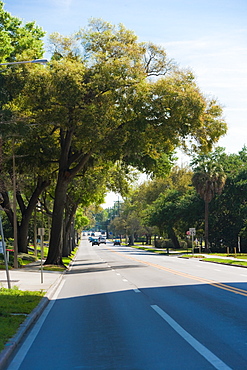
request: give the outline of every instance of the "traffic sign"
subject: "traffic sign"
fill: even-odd
[[[194,228],[189,228],[190,235],[196,235],[196,229]]]

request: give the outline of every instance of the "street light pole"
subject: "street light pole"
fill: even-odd
[[[16,167],[15,162],[14,143],[14,138],[12,142],[13,160],[13,221],[14,241],[14,268],[18,268],[18,242],[17,237],[18,239],[17,226],[17,209],[16,190]]]

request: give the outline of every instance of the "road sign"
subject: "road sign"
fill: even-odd
[[[43,228],[38,228],[38,235],[40,236],[44,236],[45,234],[45,229]]]
[[[194,228],[189,228],[190,235],[196,235],[196,229]]]

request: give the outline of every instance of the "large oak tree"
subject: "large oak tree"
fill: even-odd
[[[52,148],[50,160],[56,168],[56,182],[50,244],[46,264],[60,264],[62,251],[61,242],[62,224],[69,185],[78,174],[86,176],[88,168],[93,168],[95,161],[100,157],[102,161],[113,163],[117,160],[143,171],[152,171],[165,154],[169,155],[178,145],[190,143],[193,150],[210,148],[226,130],[226,125],[221,116],[221,107],[214,101],[208,101],[197,87],[191,72],[181,71],[168,59],[164,50],[152,44],[138,43],[136,35],[121,25],[117,27],[99,20],[90,21],[89,28],[78,33],[77,38],[84,52],[56,53],[54,60],[45,68],[33,71],[29,70],[21,93],[9,106],[15,114],[17,120],[33,125],[31,142],[39,137],[35,151],[42,156],[41,145],[49,139]]]

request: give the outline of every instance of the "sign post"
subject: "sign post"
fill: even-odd
[[[194,228],[189,228],[190,235],[192,236],[192,254],[194,254],[194,237],[196,234],[196,229]]]
[[[44,256],[43,249],[43,245],[44,239],[45,229],[43,228],[38,228],[38,235],[40,236],[41,244],[41,283],[43,283],[43,254]]]

